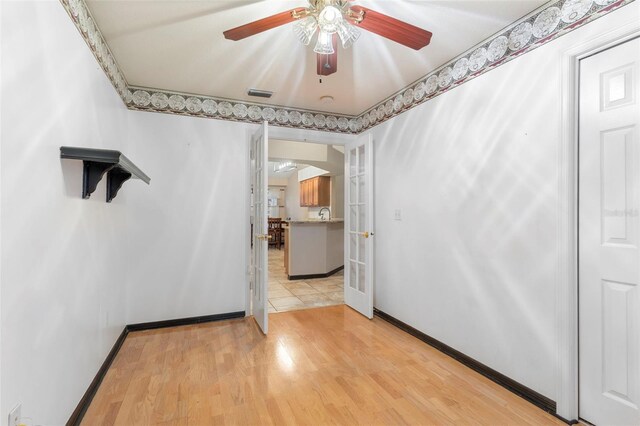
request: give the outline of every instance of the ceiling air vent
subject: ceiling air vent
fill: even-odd
[[[265,98],[270,98],[273,94],[273,92],[269,91],[261,90],[252,88],[248,90],[247,94],[250,96]]]

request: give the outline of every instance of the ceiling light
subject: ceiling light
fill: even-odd
[[[310,8],[307,12],[307,16],[299,19],[293,26],[293,30],[295,34],[304,45],[309,45],[314,34],[318,31],[318,35],[314,52],[326,55],[334,54],[335,50],[333,44],[333,34],[338,34],[344,48],[348,48],[359,38],[360,32],[352,23],[354,19],[353,14],[348,7],[346,1],[344,4],[333,0],[324,0],[319,3],[324,7]]]
[[[349,47],[359,38],[360,34],[360,30],[352,25],[346,24],[343,22],[337,26],[337,32],[341,40],[342,44],[345,49]]]
[[[343,19],[342,12],[335,7],[330,5],[324,7],[321,11],[318,16],[318,23],[321,29],[322,30],[329,33],[336,33],[338,25],[342,23]]]
[[[326,95],[321,97],[320,100],[322,103],[327,104],[331,103],[335,100],[334,99],[332,96]]]
[[[321,30],[318,36],[317,43],[313,51],[319,54],[327,54],[325,55],[333,54],[335,51],[333,47],[333,35],[323,30]]]
[[[317,19],[313,16],[309,16],[305,18],[298,21],[294,24],[293,29],[294,33],[304,45],[309,45],[312,38],[318,27]]]
[[[288,172],[297,169],[297,164],[291,161],[285,161],[274,165],[274,172],[278,173],[283,172]]]

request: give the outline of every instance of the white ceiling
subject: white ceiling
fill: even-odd
[[[294,35],[290,24],[236,42],[223,39],[223,31],[282,11],[307,5],[306,0],[219,0],[197,1],[173,0],[85,0],[129,84],[138,86],[257,102],[262,99],[246,96],[246,90],[251,87],[276,92],[268,103],[292,107],[355,115],[396,92],[545,3],[539,0],[462,1],[398,0],[361,0],[353,2],[434,32],[431,44],[419,52],[365,31],[353,47],[347,50],[339,49],[338,72],[319,81],[316,72],[316,58],[311,46],[303,46]],[[319,99],[327,94],[336,98],[332,104],[323,104]]]

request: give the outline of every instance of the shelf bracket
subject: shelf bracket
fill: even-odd
[[[87,200],[96,189],[98,184],[104,175],[116,166],[114,164],[93,162],[91,161],[83,161],[83,177],[82,198]]]
[[[107,176],[106,197],[106,201],[110,202],[113,200],[124,183],[132,177],[132,174],[121,169],[113,168],[108,172]]]
[[[149,185],[150,178],[119,151],[111,150],[61,146],[60,150],[62,159],[83,160],[83,175],[82,198],[87,200],[96,189],[98,184],[106,173],[107,174],[106,197],[106,202],[111,202],[116,196],[123,184],[128,180],[132,178],[138,179]]]

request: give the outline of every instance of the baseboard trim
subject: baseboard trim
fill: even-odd
[[[569,420],[557,414],[551,413],[552,414],[557,418],[562,421],[569,425],[579,424],[580,422],[580,420],[576,419]]]
[[[288,275],[288,279],[291,280],[302,280],[307,279],[326,278],[344,269],[344,265],[341,266],[327,273],[323,274],[319,274],[299,275]]]
[[[91,383],[67,422],[65,426],[79,426],[81,422],[109,369],[130,332],[135,332],[163,328],[190,325],[245,317],[245,310],[235,312],[203,316],[167,320],[126,325]]]
[[[401,321],[390,315],[374,307],[374,315],[384,320],[433,347],[510,391],[558,418],[568,424],[576,424],[577,420],[567,420],[556,414],[556,402],[499,372],[485,365],[465,354],[426,334]]]
[[[72,414],[66,424],[68,426],[75,426],[80,424],[84,416],[100,386],[107,372],[124,342],[128,334],[126,325],[91,383]]]
[[[244,310],[235,312],[211,315],[167,320],[133,324],[127,325],[128,332],[150,330],[154,329],[190,325],[232,319],[242,318],[246,315]]]

